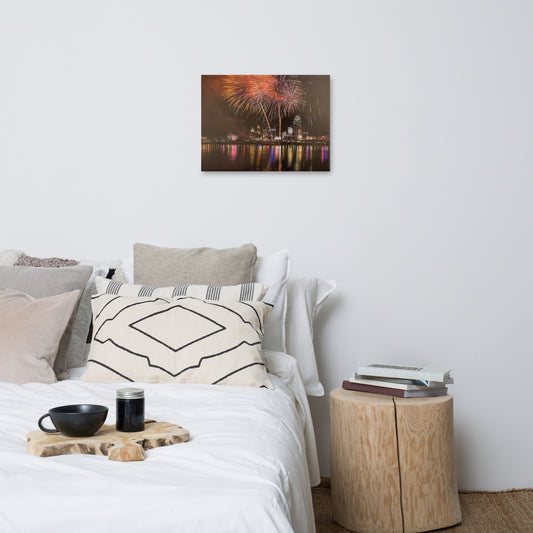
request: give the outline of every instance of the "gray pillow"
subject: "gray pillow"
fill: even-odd
[[[228,286],[253,282],[253,271],[257,256],[257,250],[254,244],[246,244],[239,247],[226,249],[202,248],[168,248],[136,243],[134,247],[134,283],[159,287],[173,286],[181,284]]]
[[[59,346],[58,353],[54,363],[54,371],[58,379],[65,379],[67,372],[67,363],[70,358],[75,358],[75,354],[69,354],[68,349],[72,334],[73,326],[79,303],[80,296],[83,292],[92,273],[92,267],[86,266],[63,267],[59,268],[51,267],[28,267],[18,266],[14,267],[0,266],[0,287],[21,291],[35,298],[41,298],[69,292],[79,289],[79,294],[77,302]]]

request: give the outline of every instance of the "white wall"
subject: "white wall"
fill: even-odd
[[[0,248],[15,247],[35,255],[114,257],[131,254],[131,244],[138,241],[171,246],[229,246],[253,240],[264,253],[287,247],[292,251],[294,274],[337,279],[338,289],[321,316],[317,339],[320,370],[328,391],[336,387],[360,364],[371,361],[416,363],[453,368],[458,478],[462,489],[496,489],[533,486],[531,401],[533,367],[532,140],[533,3],[525,1],[356,2],[303,0],[262,2],[78,1],[0,1],[0,189],[2,198]],[[200,75],[210,73],[273,73],[332,74],[332,171],[328,174],[200,173]],[[328,399],[312,400],[324,475],[328,473]]]

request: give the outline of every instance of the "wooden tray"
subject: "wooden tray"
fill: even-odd
[[[110,460],[119,461],[140,461],[146,458],[145,450],[157,447],[170,445],[188,441],[190,437],[189,431],[179,426],[164,422],[158,422],[151,420],[145,420],[145,430],[140,432],[118,432],[114,425],[104,425],[94,436],[81,438],[67,437],[59,433],[49,434],[37,429],[27,434],[27,452],[40,457],[46,457],[69,454],[76,454],[107,455]]]

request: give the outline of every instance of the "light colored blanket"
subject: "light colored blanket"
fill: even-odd
[[[71,455],[43,458],[28,455],[26,451],[26,433],[35,429],[38,418],[51,407],[74,403],[96,403],[110,407],[107,423],[115,423],[115,391],[124,384],[100,384],[69,380],[50,385],[40,384],[19,385],[0,383],[0,529],[4,533],[120,532],[173,531],[197,533],[286,532],[308,533],[314,531],[309,472],[306,460],[306,399],[296,398],[292,358],[271,352],[270,364],[282,377],[271,375],[275,390],[240,387],[176,384],[135,384],[145,389],[147,418],[179,424],[191,431],[190,442],[150,450],[144,462],[118,463],[99,456]]]

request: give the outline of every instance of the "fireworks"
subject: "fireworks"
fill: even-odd
[[[292,78],[287,78],[284,76],[279,76],[277,87],[276,102],[278,109],[284,117],[295,114],[302,108],[306,100],[305,92],[301,82]]]
[[[270,130],[270,120],[277,118],[279,122],[279,135],[281,135],[281,118],[294,115],[306,105],[306,92],[301,82],[291,77],[268,75],[229,75],[224,77],[223,82],[222,95],[235,112],[240,114],[264,116]]]
[[[224,76],[222,95],[233,109],[238,113],[243,114],[253,114],[258,112],[261,107],[267,108],[275,92],[277,81],[275,76],[263,75],[250,75],[244,76],[234,75]]]

